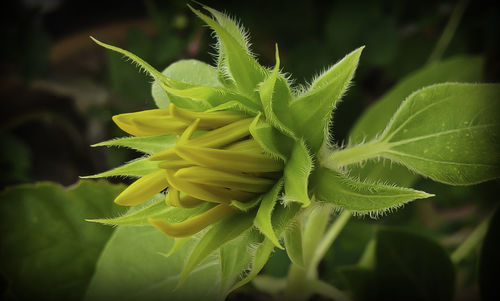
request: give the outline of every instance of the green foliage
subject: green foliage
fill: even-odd
[[[500,175],[500,166],[498,160],[500,156],[500,140],[497,135],[500,125],[497,113],[500,109],[500,85],[448,84],[441,84],[422,89],[409,96],[396,113],[379,140],[389,145],[384,153],[416,171],[437,181],[450,184],[469,185],[493,179]]]
[[[449,257],[443,249],[432,240],[416,234],[395,230],[384,229],[378,231],[376,238],[376,247],[369,250],[374,252],[372,267],[360,266],[343,267],[339,271],[352,292],[356,300],[452,300],[454,291],[455,277],[454,268]]]
[[[366,110],[362,114],[350,131],[349,136],[349,144],[355,145],[367,141],[374,139],[382,132],[400,105],[408,95],[424,86],[445,82],[477,82],[482,79],[483,61],[481,58],[477,57],[458,56],[429,65],[417,70],[400,80],[397,84]],[[350,174],[356,176],[373,181],[383,180],[392,183],[403,186],[410,186],[418,179],[418,175],[408,171],[405,167],[398,164],[393,164],[388,160],[384,160],[381,165],[380,162],[369,161],[362,167],[354,166],[350,167]]]
[[[219,277],[219,269],[215,258],[208,258],[198,268],[184,283],[182,287],[175,289],[178,283],[180,274],[184,265],[185,255],[195,244],[196,240],[192,239],[180,246],[175,253],[166,258],[161,255],[172,247],[174,239],[167,237],[152,227],[148,226],[140,226],[136,227],[119,227],[107,243],[97,263],[97,267],[85,296],[85,300],[164,300],[167,295],[169,300],[198,300],[203,297],[210,301],[216,298],[218,291],[213,280]]]
[[[0,193],[1,234],[0,269],[8,282],[4,297],[16,300],[80,300],[94,272],[96,261],[114,229],[85,222],[85,219],[114,214],[119,210],[111,203],[114,196],[124,188],[120,185],[82,181],[68,189],[51,183],[43,183],[10,187]]]
[[[500,293],[498,289],[497,274],[500,267],[500,244],[498,238],[500,234],[500,211],[497,207],[490,221],[487,233],[482,245],[481,249],[478,273],[478,279],[480,290],[481,300],[495,300],[500,297]]]

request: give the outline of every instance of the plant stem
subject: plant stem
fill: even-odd
[[[489,224],[490,218],[487,219],[480,223],[474,230],[467,238],[451,255],[451,261],[455,264],[459,263],[469,255],[469,253],[477,247],[484,238],[486,234]]]
[[[307,269],[312,269],[316,270],[321,260],[325,255],[337,237],[348,221],[351,216],[351,212],[346,210],[342,212],[332,224],[317,246],[310,263]]]
[[[303,261],[305,267],[309,267],[311,264],[318,245],[320,244],[326,229],[331,214],[331,210],[329,208],[325,208],[321,206],[317,206],[310,212],[306,223],[304,228],[302,246]],[[308,268],[306,270],[308,274],[307,277],[314,279],[317,277],[315,268],[312,270]]]
[[[320,280],[309,280],[307,283],[311,290],[316,293],[323,296],[328,297],[335,300],[336,301],[350,301],[351,299],[343,292],[330,284]]]
[[[323,166],[333,169],[337,169],[343,166],[349,165],[355,163],[361,162],[365,160],[379,156],[383,151],[387,149],[387,143],[376,140],[365,144],[361,144],[356,146],[347,148],[333,152],[324,158],[321,162]]]
[[[469,0],[459,0],[453,11],[447,24],[444,30],[433,51],[428,60],[427,64],[440,60],[444,52],[445,51],[454,35],[462,17],[468,4]]]

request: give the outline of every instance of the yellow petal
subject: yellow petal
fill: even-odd
[[[236,174],[209,168],[196,166],[186,168],[182,168],[175,173],[175,177],[189,182],[202,184],[219,187],[228,188],[232,190],[238,190],[256,193],[260,193],[268,191],[274,183],[274,180],[250,176],[242,174]]]
[[[177,142],[177,144],[183,143],[187,143],[193,134],[196,130],[200,121],[200,119],[198,118],[190,124],[185,130],[182,134]]]
[[[175,116],[189,121],[193,121],[199,118],[200,120],[199,129],[214,129],[232,123],[241,119],[245,118],[245,115],[237,112],[229,111],[205,112],[196,112],[183,109],[177,107],[171,104],[169,108],[171,116]]]
[[[206,133],[191,139],[189,144],[194,146],[203,147],[218,148],[235,142],[245,137],[250,135],[249,127],[253,120],[253,118],[247,118],[230,124],[220,128],[212,130]]]
[[[170,187],[167,193],[166,200],[167,205],[176,207],[185,208],[192,208],[197,206],[204,202],[203,201],[189,196],[186,196],[180,197],[180,192],[174,188]]]
[[[178,133],[182,132],[189,124],[189,122],[182,119],[171,116],[168,113],[165,109],[159,109],[157,110],[150,110],[132,113],[122,114],[113,116],[113,122],[124,131],[135,136],[147,136],[171,133],[173,132]]]
[[[223,188],[194,183],[191,183],[183,179],[181,179],[175,176],[175,170],[166,170],[167,174],[167,178],[171,187],[179,191],[183,192],[192,197],[198,199],[209,202],[218,203],[229,203],[233,200],[243,201],[242,202],[250,200],[255,197],[256,194],[242,191],[230,190]]]
[[[202,230],[208,226],[218,221],[228,215],[236,212],[236,209],[224,204],[221,204],[210,209],[201,214],[179,223],[169,223],[158,219],[148,218],[148,220],[153,226],[167,235],[173,237],[185,237],[193,235]]]
[[[148,200],[156,194],[160,192],[168,186],[167,176],[165,170],[159,170],[142,177],[134,182],[115,198],[114,202],[120,205],[127,206],[133,206],[141,203]]]
[[[247,139],[245,140],[236,142],[232,144],[225,147],[225,149],[229,150],[238,151],[242,151],[258,153],[264,153],[261,147],[258,143],[258,142],[253,139]]]
[[[283,168],[283,162],[270,157],[264,154],[255,154],[255,153],[216,149],[195,147],[184,145],[176,145],[175,150],[178,155],[187,161],[199,165],[222,170],[244,172],[266,172],[281,171]]]

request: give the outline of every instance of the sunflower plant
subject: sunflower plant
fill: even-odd
[[[499,84],[442,83],[417,88],[392,103],[385,103],[363,116],[353,129],[346,145],[340,146],[330,134],[335,109],[350,85],[364,47],[356,49],[317,76],[306,86],[296,85],[281,68],[278,45],[275,52],[275,67],[269,68],[260,65],[249,47],[248,32],[231,18],[209,7],[203,7],[211,16],[189,6],[216,34],[216,67],[196,60],[181,60],[160,72],[132,53],[92,38],[97,44],[124,55],[153,78],[152,92],[158,108],[113,116],[116,125],[131,136],[102,142],[95,146],[124,146],[143,152],[144,156],[117,168],[91,177],[128,176],[138,179],[116,197],[115,204],[134,207],[124,216],[91,221],[114,225],[151,225],[176,241],[167,257],[189,240],[196,240],[195,246],[185,255],[186,259],[178,287],[206,257],[216,254],[222,273],[218,283],[222,297],[252,280],[262,270],[274,248],[285,249],[292,263],[284,294],[292,299],[304,299],[325,283],[318,280],[317,266],[351,215],[377,216],[413,200],[427,198],[434,195],[376,179],[377,170],[388,169],[409,185],[417,174],[445,184],[469,185],[497,178],[500,174],[498,138],[500,89]],[[347,296],[330,286],[327,291],[341,299]],[[387,162],[396,165],[392,170]],[[393,116],[386,120],[386,112]]]

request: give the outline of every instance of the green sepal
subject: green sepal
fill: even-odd
[[[276,43],[276,51],[275,55],[276,63],[275,67],[266,79],[261,83],[259,90],[260,97],[266,119],[272,125],[290,137],[295,137],[294,132],[290,129],[289,125],[292,124],[289,111],[289,104],[292,99],[292,95],[286,81],[279,75],[280,62],[278,48]]]
[[[310,204],[310,200],[308,192],[309,176],[313,168],[313,164],[312,159],[303,141],[300,140],[295,142],[290,158],[284,168],[284,187],[285,193],[283,199],[286,201],[296,202],[302,204],[302,207],[306,207]]]
[[[238,237],[221,247],[219,252],[220,256],[221,279],[220,280],[220,295],[223,300],[229,294],[232,287],[241,277],[242,272],[247,269],[252,260],[255,250],[253,246],[261,243],[264,238],[256,229],[244,233]]]
[[[331,117],[336,104],[346,90],[354,74],[362,51],[364,47],[360,47],[346,56],[314,81],[311,85],[308,91],[296,98],[290,105],[290,110],[293,120],[295,130],[300,136],[304,138],[311,149],[312,153],[316,153],[325,141],[328,136],[328,128]]]
[[[278,180],[271,190],[262,196],[262,200],[254,220],[254,224],[277,248],[283,249],[275,232],[272,225],[271,219],[272,213],[280,195],[283,183],[282,179]]]
[[[224,50],[224,60],[231,77],[234,79],[236,86],[240,92],[249,97],[254,97],[255,89],[259,83],[263,81],[267,72],[253,57],[246,48],[241,45],[226,29],[214,20],[188,5],[189,8],[215,31]]]
[[[406,203],[415,199],[427,198],[434,195],[420,191],[388,185],[358,181],[347,176],[339,172],[324,167],[320,167],[314,172],[311,183],[314,194],[319,201],[334,205],[335,207],[352,211],[358,214],[365,214],[376,215],[387,210],[399,207]]]
[[[189,256],[181,274],[179,280],[177,287],[179,287],[193,270],[193,269],[213,252],[222,247],[226,243],[236,238],[252,227],[253,218],[254,218],[253,214],[245,213],[237,213],[220,221],[214,225],[205,233],[203,235],[189,255]]]
[[[108,171],[93,175],[86,176],[82,176],[83,179],[94,178],[110,177],[115,176],[140,177],[147,175],[159,169],[158,167],[158,163],[153,161],[148,160],[148,158],[139,158],[116,168],[112,169]]]
[[[184,221],[188,218],[202,213],[213,207],[213,204],[206,203],[193,208],[180,208],[167,205],[164,200],[165,196],[163,194],[159,194],[151,200],[146,203],[146,204],[135,207],[125,215],[113,218],[101,219],[90,219],[87,221],[111,225],[121,225],[138,226],[151,225],[148,220],[148,218],[161,219],[169,223],[176,223]]]
[[[295,264],[301,267],[304,267],[303,251],[302,244],[302,224],[300,219],[295,219],[286,230],[284,234],[285,249],[291,261]]]
[[[216,10],[206,6],[203,6],[203,8],[210,12],[216,19],[219,24],[245,49],[247,53],[251,53],[249,48],[248,35],[246,30],[229,17],[222,13]],[[218,43],[217,48],[218,52],[217,57],[217,68],[219,81],[225,86],[229,88],[234,88],[235,83],[231,76],[228,73],[228,69],[225,52],[220,39],[218,39]]]
[[[260,118],[260,112],[257,117],[253,121],[249,127],[249,130],[252,136],[266,152],[272,156],[279,158],[286,162],[287,162],[290,156],[294,143],[293,139],[285,135],[269,124],[265,121]]]
[[[239,209],[240,210],[245,212],[248,211],[258,205],[261,201],[262,200],[262,196],[259,196],[250,201],[246,202],[236,201],[238,200],[232,200],[230,204],[232,206]]]
[[[208,112],[212,112],[228,110],[231,111],[237,111],[245,113],[251,115],[257,115],[259,112],[259,108],[252,102],[244,102],[233,100],[231,100],[226,102],[209,109],[205,111]]]
[[[168,134],[164,135],[147,136],[133,137],[135,136],[114,139],[102,142],[92,145],[92,147],[105,146],[112,146],[125,147],[133,149],[147,154],[153,154],[162,151],[175,145],[177,138],[175,134]]]
[[[166,258],[170,257],[172,255],[178,250],[187,242],[192,238],[190,237],[176,237],[178,238],[174,238],[174,242],[172,246],[168,252],[166,253],[162,253],[160,254]]]

